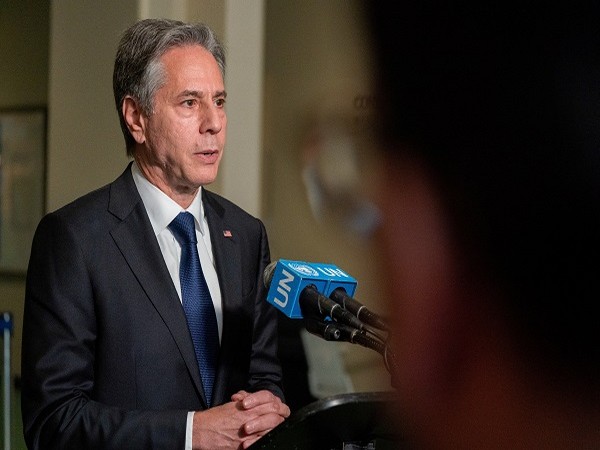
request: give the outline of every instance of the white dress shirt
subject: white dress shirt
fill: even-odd
[[[131,168],[134,181],[145,207],[166,264],[181,301],[181,287],[179,275],[179,271],[181,252],[181,247],[168,227],[172,220],[182,211],[190,212],[194,216],[197,239],[198,252],[203,273],[207,283],[215,309],[219,334],[221,340],[223,319],[221,293],[215,267],[209,231],[201,198],[202,188],[199,188],[195,198],[187,210],[182,209],[179,205],[144,177],[134,160]],[[192,450],[192,444],[193,412],[189,412],[187,417],[186,444],[185,450]]]

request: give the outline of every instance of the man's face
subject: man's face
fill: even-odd
[[[155,94],[152,114],[148,117],[142,115],[144,145],[136,155],[136,159],[142,170],[150,181],[179,203],[184,199],[194,195],[199,186],[211,183],[215,180],[225,144],[227,119],[224,108],[226,95],[222,75],[216,61],[210,52],[198,45],[170,49],[161,58],[165,76],[165,83]]]

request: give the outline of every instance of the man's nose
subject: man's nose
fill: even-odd
[[[202,110],[202,115],[200,125],[200,133],[207,133],[216,134],[222,129],[225,118],[225,112],[221,109],[215,106],[211,106]]]

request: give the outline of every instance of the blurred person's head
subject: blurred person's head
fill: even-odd
[[[410,432],[425,446],[456,448],[537,448],[596,445],[600,442],[600,352],[597,304],[600,292],[600,174],[600,4],[582,6],[577,2],[545,3],[533,7],[529,2],[434,2],[414,1],[373,3],[369,12],[378,64],[378,100],[382,108],[381,148],[385,159],[381,203],[383,215],[382,244],[385,253],[398,371],[393,375]]]

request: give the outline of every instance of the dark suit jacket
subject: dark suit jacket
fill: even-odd
[[[198,367],[182,306],[165,264],[145,209],[128,168],[116,181],[75,201],[42,219],[35,234],[27,277],[23,335],[22,372],[22,407],[26,440],[30,449],[183,449],[187,412],[206,408]],[[262,273],[270,258],[266,233],[262,223],[225,199],[203,189],[203,198],[223,301],[223,333],[213,396],[215,406],[228,401],[231,395],[241,389],[252,391],[267,389],[282,398],[281,371],[277,358],[276,313],[267,303]]]

